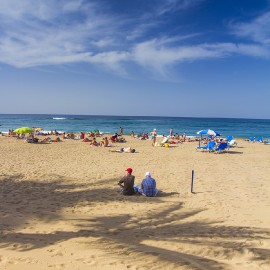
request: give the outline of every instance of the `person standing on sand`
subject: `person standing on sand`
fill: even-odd
[[[132,168],[128,168],[124,171],[126,171],[126,175],[123,177],[121,179],[118,183],[118,184],[120,187],[120,192],[124,195],[134,195],[135,193],[133,186],[134,186],[135,177],[136,176],[132,175]]]
[[[151,133],[152,145],[153,146],[155,146],[157,133],[155,128]]]
[[[172,139],[173,135],[173,129],[171,127],[169,134],[169,135]]]
[[[121,127],[119,129],[121,137],[123,134],[123,128]]]

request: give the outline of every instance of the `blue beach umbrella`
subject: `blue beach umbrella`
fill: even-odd
[[[210,129],[206,129],[208,130],[201,130],[196,133],[199,135],[201,135],[201,139],[202,137],[202,135],[218,136],[220,136],[220,134]],[[199,141],[199,147],[200,145],[200,139]]]
[[[219,136],[221,135],[217,132],[210,129],[206,129],[208,130],[201,130],[197,132],[197,134],[202,136],[203,135]]]

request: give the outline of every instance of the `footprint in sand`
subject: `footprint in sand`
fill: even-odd
[[[62,252],[59,250],[51,249],[46,250],[51,253],[52,253],[52,257],[59,256],[64,256],[63,252]]]

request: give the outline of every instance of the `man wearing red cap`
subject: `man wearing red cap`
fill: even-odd
[[[118,184],[121,188],[121,193],[123,193],[123,195],[134,195],[135,193],[133,186],[134,186],[135,176],[132,175],[132,168],[127,168],[126,171],[126,175],[120,180]]]

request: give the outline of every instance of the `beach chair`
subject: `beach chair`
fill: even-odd
[[[228,146],[229,147],[233,147],[237,146],[237,142],[233,139],[227,142]]]
[[[255,142],[255,137],[250,137],[249,140],[249,142]]]
[[[159,143],[159,146],[167,146],[165,145],[169,143],[168,142],[169,138],[166,137],[161,141],[163,142]]]
[[[232,137],[231,135],[227,137],[227,142],[231,142],[229,141],[233,140],[233,135]]]
[[[225,152],[228,148],[228,144],[226,143],[220,143],[220,145],[216,148],[214,148],[214,152],[217,153]]]
[[[197,150],[200,150],[205,151],[203,150],[210,151],[214,151],[215,142],[213,141],[211,141],[206,144],[208,145],[203,146],[199,146],[195,149]]]
[[[262,143],[263,143],[263,137],[258,137],[257,140],[257,142]]]

